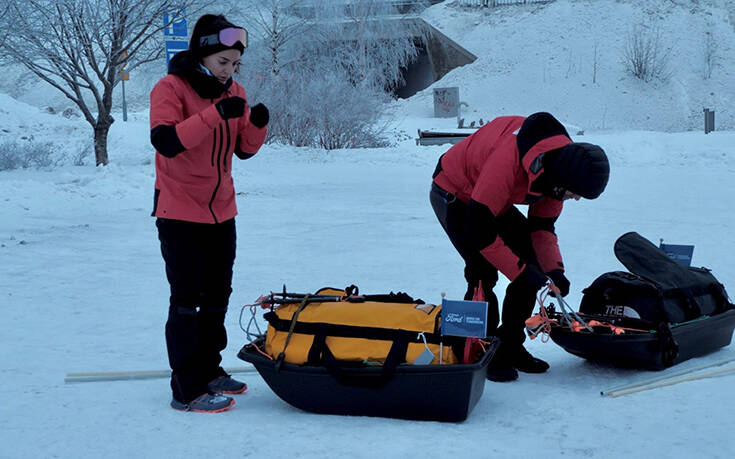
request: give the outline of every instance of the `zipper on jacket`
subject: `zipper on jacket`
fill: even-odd
[[[222,144],[223,146],[222,138],[223,136],[222,129],[223,131],[221,122],[218,127],[219,127],[220,135],[219,134],[220,139],[218,151],[216,160],[217,174],[217,182],[212,194],[209,204],[209,210],[213,217],[215,223],[219,223],[213,209],[213,203],[217,193],[219,187],[221,183],[221,178],[222,172],[220,168],[220,160],[222,152]],[[215,128],[215,138],[217,132]]]
[[[217,139],[217,134],[216,127],[213,131],[214,135],[213,136],[213,140],[211,156],[211,166],[214,167],[215,165],[215,151]],[[214,99],[210,99],[210,103],[214,103]]]
[[[224,151],[224,154],[222,163],[224,171],[225,172],[227,172],[227,162],[228,154],[230,146],[231,138],[231,133],[229,128],[229,124],[227,121],[225,124],[227,136],[226,137],[226,147]]]

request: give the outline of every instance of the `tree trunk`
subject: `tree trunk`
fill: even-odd
[[[107,165],[109,162],[107,148],[107,142],[109,130],[111,125],[114,120],[109,115],[105,117],[104,121],[98,121],[94,128],[94,145],[96,166],[103,165]]]

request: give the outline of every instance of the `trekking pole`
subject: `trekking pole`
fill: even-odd
[[[731,362],[735,361],[735,357],[723,360],[680,371],[669,375],[652,378],[646,380],[601,391],[602,396],[616,397],[632,393],[675,384],[687,381],[700,379],[727,374],[735,372],[735,367],[731,367],[715,370],[697,375],[691,374],[710,368],[724,365]]]

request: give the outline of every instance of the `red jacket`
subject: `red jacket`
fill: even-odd
[[[543,196],[543,180],[538,180],[543,174],[542,158],[544,153],[563,147],[572,142],[563,126],[549,114],[539,113],[527,118],[516,116],[499,117],[483,126],[474,133],[448,150],[440,160],[441,171],[434,179],[435,183],[468,205],[468,224],[475,234],[483,234],[476,246],[483,256],[510,280],[515,279],[525,266],[525,261],[515,255],[497,234],[494,219],[515,204],[529,204],[528,216],[532,242],[541,268],[544,272],[564,268],[553,224],[562,211],[562,201]]]
[[[202,74],[195,81],[187,77],[193,70],[184,51],[173,58],[171,65],[173,70],[156,84],[150,95],[150,116],[151,138],[157,152],[155,162],[156,171],[154,216],[164,218],[204,223],[219,223],[233,218],[237,213],[231,169],[233,152],[243,159],[253,156],[263,144],[268,127],[259,128],[249,123],[249,107],[243,117],[223,120],[217,110],[215,103],[224,98],[235,96],[246,98],[245,91],[241,85],[231,80],[225,86]],[[194,84],[203,82],[209,87]]]

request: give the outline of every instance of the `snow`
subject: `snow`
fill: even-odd
[[[104,167],[62,165],[48,170],[0,171],[0,324],[0,389],[5,397],[0,406],[0,457],[347,457],[438,457],[453,454],[465,457],[729,457],[731,432],[735,426],[732,376],[705,379],[614,398],[600,397],[600,390],[735,357],[733,345],[661,373],[619,369],[580,360],[551,343],[527,341],[528,350],[552,364],[548,374],[522,375],[516,383],[486,383],[483,397],[464,423],[452,424],[303,413],[280,400],[255,373],[239,375],[250,387],[231,411],[214,416],[171,411],[168,380],[155,380],[64,384],[64,375],[73,372],[167,369],[164,335],[168,289],[151,211],[154,176],[146,110],[140,110],[123,123],[119,112],[110,134],[110,166]],[[735,133],[731,124],[707,135],[679,124],[687,113],[671,99],[671,88],[645,89],[626,78],[616,90],[601,81],[592,94],[566,83],[546,59],[553,42],[532,37],[564,29],[573,50],[590,44],[572,25],[582,10],[596,8],[608,25],[627,22],[640,8],[624,2],[560,1],[543,6],[505,8],[467,28],[469,13],[441,3],[424,13],[439,27],[481,58],[474,65],[452,71],[437,87],[458,85],[475,100],[488,93],[489,81],[503,89],[491,93],[501,101],[471,102],[471,120],[548,109],[585,132],[572,138],[602,145],[611,160],[611,180],[605,193],[595,201],[570,202],[556,226],[572,286],[568,302],[578,306],[582,289],[603,272],[623,269],[612,254],[612,244],[623,232],[636,231],[655,242],[695,244],[693,265],[708,266],[725,286],[735,290],[733,190]],[[235,356],[246,340],[237,322],[241,306],[272,290],[313,291],[324,286],[359,285],[362,292],[406,291],[429,302],[439,302],[442,291],[451,299],[463,296],[462,263],[435,219],[427,198],[431,174],[446,146],[418,147],[413,139],[417,128],[454,128],[453,120],[431,118],[432,102],[430,89],[394,106],[401,139],[394,148],[328,151],[268,145],[247,162],[236,162],[233,171],[238,197],[238,240],[224,366],[244,366]],[[70,157],[90,144],[91,128],[80,118],[67,119],[0,94],[0,143],[30,134]],[[675,8],[663,12],[680,35],[698,33],[704,2],[695,13]],[[637,105],[660,109],[660,123],[632,131],[642,109],[622,103],[622,90],[634,91]],[[535,87],[543,75],[517,56],[525,52],[548,64],[554,85]],[[732,27],[722,18],[723,48],[732,49]],[[608,106],[604,126],[598,108],[584,109],[594,100]],[[501,48],[505,64],[482,54]],[[491,79],[487,72],[501,65],[509,72]],[[672,2],[645,2],[649,9]],[[566,53],[555,53],[566,67]],[[529,34],[520,50],[522,30]],[[612,31],[602,27],[599,39]],[[601,73],[612,80],[612,69]]]

